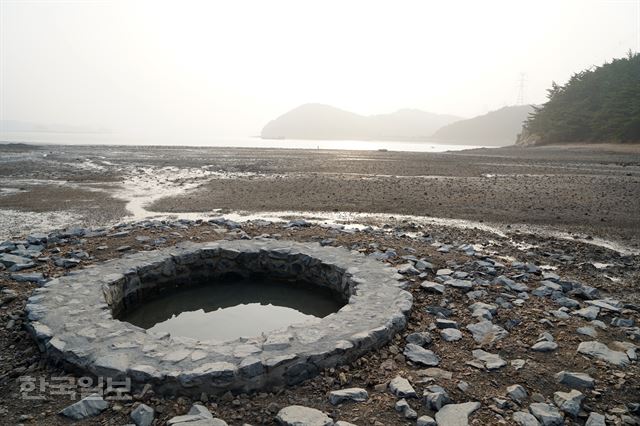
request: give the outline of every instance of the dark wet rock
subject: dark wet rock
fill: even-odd
[[[475,411],[480,408],[481,404],[478,402],[465,402],[467,403],[445,405],[443,408],[436,413],[436,421],[438,425],[455,426],[468,426],[468,417]]]
[[[439,329],[445,329],[452,328],[457,329],[458,325],[456,321],[444,319],[437,319],[436,322],[436,327]]]
[[[431,314],[435,316],[442,317],[446,318],[451,316],[453,313],[451,310],[443,307],[437,306],[429,306],[425,308],[426,312]]]
[[[389,382],[389,389],[394,396],[401,398],[414,398],[418,396],[416,392],[407,379],[397,376]]]
[[[404,354],[406,358],[415,363],[427,366],[438,366],[440,359],[433,351],[424,349],[420,346],[413,344],[407,344],[405,347],[403,354]]]
[[[281,409],[276,416],[276,421],[283,426],[333,426],[334,424],[333,420],[326,414],[316,409],[297,405],[293,405]]]
[[[99,394],[92,394],[73,404],[63,409],[59,414],[74,420],[80,420],[98,415],[103,411],[107,409],[109,404]]]
[[[408,335],[405,339],[407,343],[417,344],[416,345],[424,347],[432,342],[432,335],[428,332],[415,332]]]
[[[368,394],[366,390],[361,388],[349,388],[340,390],[332,391],[329,394],[329,400],[332,405],[336,405],[346,401],[361,402],[368,400]]]

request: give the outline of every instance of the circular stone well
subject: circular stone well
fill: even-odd
[[[402,289],[402,277],[393,269],[363,255],[341,248],[323,247],[315,243],[302,243],[264,239],[223,241],[201,244],[185,243],[173,248],[137,253],[95,265],[49,282],[31,296],[26,307],[30,330],[40,348],[51,361],[83,374],[120,379],[130,378],[135,389],[149,383],[159,393],[199,395],[203,393],[248,392],[297,383],[314,376],[323,369],[348,362],[385,343],[406,324],[406,315],[412,304],[412,295]],[[265,274],[277,278],[298,279],[329,288],[349,301],[340,310],[321,319],[294,325],[264,335],[224,342],[199,340],[150,332],[115,318],[128,307],[141,303],[162,288],[180,286],[225,275],[230,273],[247,276],[253,273]]]

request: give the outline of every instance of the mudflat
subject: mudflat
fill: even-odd
[[[438,153],[183,147],[99,146],[55,146],[6,144],[0,147],[0,209],[17,213],[3,215],[5,223],[20,212],[44,212],[70,213],[59,221],[95,225],[159,215],[192,213],[207,216],[234,211],[247,212],[352,212],[449,218],[504,225],[540,225],[565,232],[614,239],[638,247],[640,225],[640,145],[577,145],[524,148],[513,147]]]

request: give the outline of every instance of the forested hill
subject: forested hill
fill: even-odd
[[[640,54],[630,53],[626,58],[616,59],[609,63],[574,74],[564,86],[553,83],[548,92],[548,102],[537,108],[525,123],[522,134],[517,143],[528,145],[541,144],[586,142],[591,143],[605,142],[628,143],[640,142]]]

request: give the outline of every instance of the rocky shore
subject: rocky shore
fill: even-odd
[[[289,222],[254,221],[239,223],[224,219],[203,220],[143,221],[100,229],[79,228],[33,235],[1,243],[1,269],[0,387],[2,416],[9,423],[67,425],[70,417],[79,419],[77,424],[256,424],[388,425],[513,424],[520,425],[591,424],[638,424],[640,380],[636,351],[639,337],[640,303],[636,286],[640,276],[639,257],[575,241],[528,235],[503,237],[480,230],[389,221],[358,227],[293,220]],[[389,344],[346,365],[322,371],[320,375],[297,386],[250,394],[165,399],[149,391],[114,401],[109,393],[82,401],[44,391],[45,399],[23,400],[24,376],[41,377],[50,382],[61,377],[77,384],[78,376],[47,364],[25,330],[25,301],[34,289],[53,278],[126,253],[169,247],[182,241],[213,241],[221,239],[245,239],[258,238],[313,242],[355,250],[399,270],[415,300],[406,328]]]

